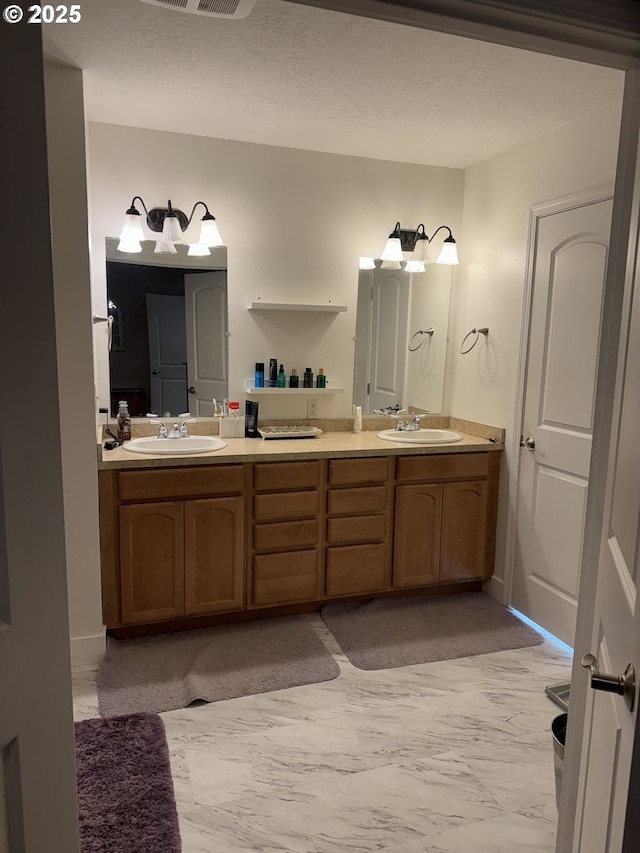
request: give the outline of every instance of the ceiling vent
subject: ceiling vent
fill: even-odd
[[[251,11],[257,0],[140,0],[148,4],[193,14],[219,18],[234,19],[240,19],[246,17]]]

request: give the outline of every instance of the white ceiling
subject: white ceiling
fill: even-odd
[[[557,58],[277,0],[258,0],[248,18],[234,21],[187,14],[131,0],[82,0],[82,23],[42,27],[46,54],[85,69],[86,114],[89,120],[220,138],[398,161],[464,168],[538,136],[621,97],[623,72]]]

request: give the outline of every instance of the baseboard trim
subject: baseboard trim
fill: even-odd
[[[495,576],[493,576],[490,580],[483,583],[482,590],[485,593],[489,595],[501,603],[506,605],[505,599],[506,587],[503,579]]]
[[[70,641],[71,663],[72,669],[78,669],[82,667],[94,667],[98,665],[105,653],[106,645],[106,632],[96,635],[81,637],[72,637]]]

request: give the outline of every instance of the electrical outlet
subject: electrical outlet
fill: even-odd
[[[307,400],[307,419],[318,419],[318,401],[314,399]]]

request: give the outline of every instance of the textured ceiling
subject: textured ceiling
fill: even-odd
[[[538,136],[621,97],[623,73],[581,63],[276,0],[258,0],[249,17],[236,21],[190,15],[132,0],[82,0],[82,23],[42,27],[46,54],[85,70],[86,113],[89,120],[229,139],[406,162],[464,168]]]

